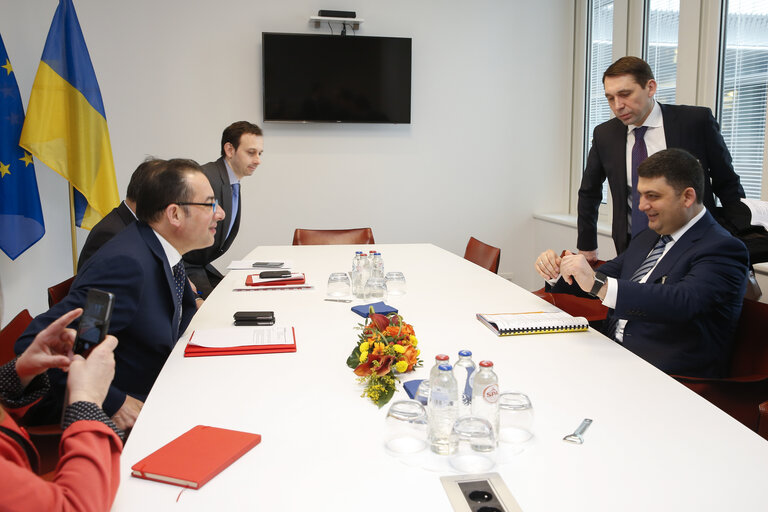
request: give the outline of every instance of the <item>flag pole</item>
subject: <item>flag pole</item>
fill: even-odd
[[[74,189],[71,183],[72,182],[68,182],[69,190],[70,214],[71,239],[72,255],[73,271],[73,275],[77,273],[77,254],[76,249],[77,245],[76,236],[76,228],[74,200]]]

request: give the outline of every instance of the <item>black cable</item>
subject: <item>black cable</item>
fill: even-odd
[[[330,22],[327,22],[328,25],[331,33],[332,36],[333,34],[332,27]]]
[[[341,32],[341,36],[346,36],[346,23],[344,22],[342,23],[343,27],[343,28]]]

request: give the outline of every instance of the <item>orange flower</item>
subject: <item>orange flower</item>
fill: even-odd
[[[408,364],[407,371],[411,371],[418,362],[418,358],[419,352],[416,348],[409,344],[400,360],[405,360]]]

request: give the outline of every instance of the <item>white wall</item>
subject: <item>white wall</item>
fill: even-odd
[[[470,235],[502,248],[501,273],[514,273],[515,281],[528,289],[539,286],[530,269],[534,252],[534,211],[567,211],[572,62],[573,5],[569,0],[487,0],[471,3],[455,0],[388,1],[360,0],[270,2],[259,0],[221,0],[217,2],[74,0],[98,78],[108,118],[119,189],[122,196],[131,173],[146,155],[193,158],[203,163],[217,158],[221,130],[233,120],[248,119],[265,129],[265,154],[257,174],[243,182],[243,217],[239,238],[218,266],[243,255],[256,245],[290,244],[294,227],[325,228],[372,226],[378,243],[430,242],[461,255]],[[412,123],[408,125],[263,124],[261,101],[261,31],[318,32],[307,20],[321,8],[355,10],[364,21],[358,34],[413,37]],[[13,262],[0,254],[0,304],[3,324],[24,307],[36,314],[46,310],[45,288],[72,275],[66,181],[36,161],[47,232],[43,239]],[[0,0],[0,29],[26,103],[57,1],[53,0]],[[268,183],[285,183],[290,193],[267,192]]]

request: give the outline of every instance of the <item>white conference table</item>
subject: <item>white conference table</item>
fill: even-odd
[[[492,359],[503,391],[526,391],[534,404],[536,438],[528,449],[497,469],[524,512],[581,511],[765,511],[767,502],[768,442],[663,373],[595,331],[498,338],[477,320],[474,314],[544,310],[551,306],[506,280],[431,244],[414,245],[257,247],[246,258],[264,260],[291,260],[315,289],[232,292],[242,286],[248,271],[230,271],[198,313],[170,356],[152,390],[121,456],[121,482],[113,511],[196,510],[310,510],[369,511],[452,510],[439,478],[447,474],[406,465],[386,454],[380,441],[386,412],[360,397],[361,389],[345,362],[356,341],[359,317],[350,311],[350,304],[323,301],[328,274],[349,269],[355,249],[380,249],[387,270],[405,272],[408,294],[388,300],[415,329],[425,366],[405,378],[424,378],[438,353],[449,353],[453,362],[459,349],[471,349],[475,360]],[[130,477],[131,465],[197,424],[261,433],[262,442],[197,491]],[[237,310],[274,310],[278,325],[295,325],[297,353],[183,358],[183,349],[193,329],[228,326]],[[581,446],[562,442],[586,416],[594,420]],[[400,390],[393,400],[407,398]]]

